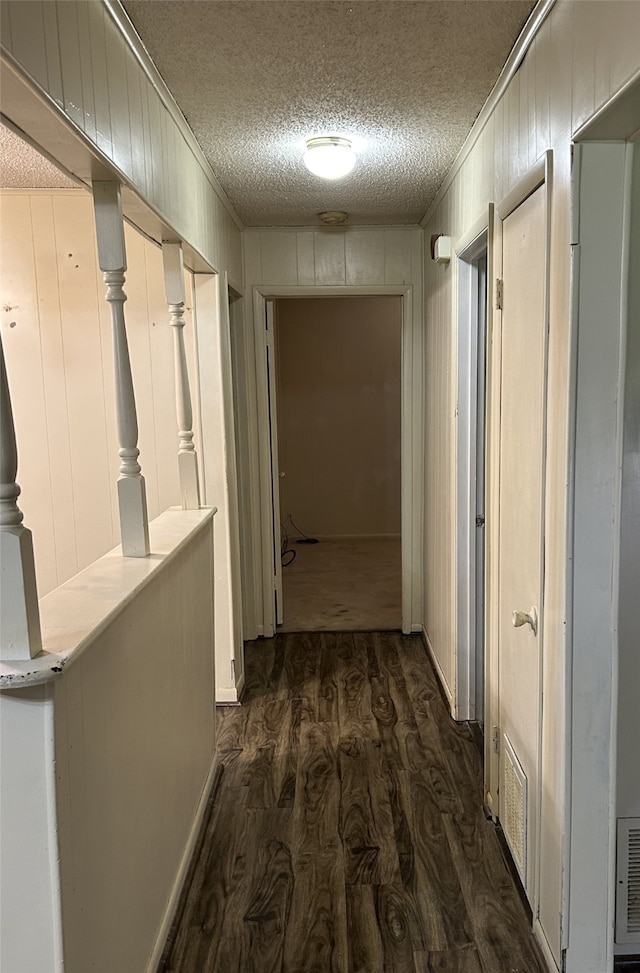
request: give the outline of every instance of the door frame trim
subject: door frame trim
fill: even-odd
[[[633,146],[622,138],[616,141],[574,144],[573,185],[571,348],[566,612],[567,622],[566,693],[566,765],[564,870],[567,876],[563,900],[567,973],[578,973],[612,967],[614,955],[618,651],[618,596],[622,460],[623,398],[629,265],[628,243]],[[591,183],[591,213],[583,203],[586,172]],[[606,156],[605,163],[593,163],[594,150]],[[598,281],[595,295],[590,283]]]
[[[423,449],[414,417],[416,410],[422,410],[423,393],[422,370],[418,379],[415,373],[417,334],[413,311],[414,285],[380,285],[290,286],[257,284],[252,287],[253,295],[257,398],[258,438],[260,461],[256,493],[261,499],[260,536],[262,548],[264,617],[261,634],[267,637],[275,632],[274,615],[266,579],[265,567],[274,543],[271,510],[271,495],[266,483],[266,473],[271,461],[268,449],[268,405],[266,397],[266,370],[264,345],[259,309],[267,299],[369,296],[399,296],[402,301],[401,418],[401,537],[402,559],[402,629],[406,634],[421,631],[420,605],[415,595],[416,583],[422,576],[422,516],[421,505]]]
[[[457,340],[456,445],[456,516],[455,582],[456,667],[453,714],[455,720],[475,720],[478,716],[476,709],[476,654],[474,644],[476,608],[476,485],[478,312],[476,259],[483,254],[487,254],[487,303],[485,328],[489,335],[490,275],[492,236],[490,230],[494,206],[490,204],[488,213],[455,243],[457,278]]]

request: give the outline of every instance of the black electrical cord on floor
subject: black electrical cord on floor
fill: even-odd
[[[315,544],[320,542],[317,538],[310,537],[297,527],[293,519],[291,514],[289,514],[289,520],[291,524],[297,533],[301,535],[301,537],[296,539],[296,543],[301,544]]]
[[[283,524],[281,522],[281,562],[283,567],[286,567],[293,563],[296,557],[296,550],[289,548],[289,540],[287,532]]]

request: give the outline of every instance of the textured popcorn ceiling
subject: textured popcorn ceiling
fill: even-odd
[[[69,179],[30,145],[4,125],[0,124],[0,188],[32,189],[37,188],[79,188],[77,183]]]
[[[317,223],[320,210],[347,210],[350,224],[403,224],[420,222],[498,76],[534,3],[520,0],[288,0],[124,0],[125,9],[194,132],[221,183],[246,226],[303,225]],[[354,172],[333,185],[308,174],[301,161],[306,137],[335,133],[352,138],[360,157]]]

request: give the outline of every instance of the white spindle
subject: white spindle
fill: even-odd
[[[7,660],[31,659],[41,651],[41,633],[32,537],[30,530],[22,525],[23,515],[17,503],[21,488],[17,483],[17,451],[13,416],[2,342],[0,336],[0,563],[1,569],[0,604],[0,658]]]
[[[138,460],[138,425],[124,313],[126,256],[119,183],[113,182],[93,182],[93,190],[99,262],[107,288],[106,297],[111,309],[114,343],[117,422],[121,461],[118,488],[122,549],[124,556],[143,557],[149,554],[149,539],[145,481]]]
[[[185,299],[183,257],[181,244],[163,243],[163,256],[166,298],[168,305],[174,336],[175,377],[176,385],[176,405],[179,435],[178,462],[182,505],[184,509],[196,509],[200,506],[198,475],[198,462],[194,444],[193,419],[189,380],[184,339],[184,313]]]

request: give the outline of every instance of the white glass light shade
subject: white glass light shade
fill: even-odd
[[[356,160],[356,156],[348,139],[334,136],[312,138],[307,140],[307,150],[304,155],[303,160],[309,171],[322,178],[333,180],[339,179],[347,175],[354,167]]]

